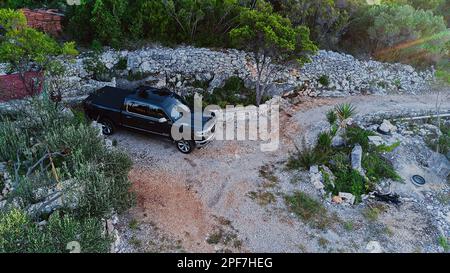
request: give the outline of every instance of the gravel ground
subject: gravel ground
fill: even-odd
[[[326,125],[324,113],[334,105],[346,101],[351,102],[357,106],[359,115],[402,108],[431,110],[435,107],[432,95],[422,96],[386,96],[354,97],[338,99],[304,99],[281,114],[281,148],[274,152],[261,152],[259,142],[245,141],[215,141],[205,148],[186,155],[180,154],[172,143],[161,138],[122,130],[109,138],[117,140],[118,146],[126,150],[134,160],[134,167],[130,174],[138,204],[120,217],[121,248],[123,252],[177,252],[181,251],[198,252],[365,252],[368,241],[378,241],[385,252],[440,252],[437,241],[439,232],[433,223],[430,214],[420,203],[412,202],[404,203],[399,207],[383,204],[370,204],[381,207],[381,212],[377,220],[369,220],[362,214],[367,208],[367,204],[350,207],[323,202],[326,208],[329,222],[324,229],[313,228],[311,224],[298,219],[288,211],[284,203],[283,195],[299,189],[318,199],[320,195],[309,182],[307,174],[300,172],[288,172],[283,168],[290,152],[296,150],[293,144],[300,145],[303,138],[310,142]],[[251,192],[269,192],[270,201],[266,205],[261,198],[255,198]],[[450,109],[450,101],[445,101],[442,109]],[[271,174],[269,178],[260,172]]]

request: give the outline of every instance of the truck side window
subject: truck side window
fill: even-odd
[[[162,118],[166,116],[163,110],[155,106],[143,103],[133,101],[128,103],[127,108],[128,112],[129,112],[149,117],[158,119]]]
[[[147,116],[148,110],[149,109],[148,105],[137,102],[129,102],[127,106],[127,111],[133,113]]]
[[[159,119],[164,117],[165,119],[166,117],[166,116],[163,110],[157,107],[150,105],[147,115],[153,118],[155,118]]]

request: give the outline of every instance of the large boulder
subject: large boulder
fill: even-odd
[[[345,145],[345,139],[341,136],[337,134],[338,135],[335,135],[332,139],[332,141],[331,146],[334,147],[341,147]]]
[[[361,146],[356,144],[351,153],[351,163],[352,169],[356,170],[360,173],[362,174],[363,173],[362,164],[361,166],[362,158],[362,153],[363,151]]]
[[[318,166],[316,165],[312,165],[314,166],[311,166],[309,171],[311,183],[313,184],[316,189],[321,190],[325,187],[322,181],[322,179],[323,181],[322,174],[319,170]]]
[[[428,165],[431,170],[436,174],[440,176],[440,177],[447,178],[450,173],[450,163],[448,159],[443,155],[439,153],[433,152],[429,158],[428,159]]]
[[[378,132],[382,133],[383,134],[390,134],[396,131],[397,129],[397,127],[392,124],[389,120],[383,120],[382,124],[378,127]]]

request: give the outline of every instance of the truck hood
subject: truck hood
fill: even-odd
[[[202,131],[207,130],[214,126],[216,122],[216,120],[215,118],[211,116],[207,116],[202,114],[198,114],[192,113],[191,116],[191,122],[190,127],[195,131]]]

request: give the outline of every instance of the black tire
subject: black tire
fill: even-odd
[[[185,154],[189,154],[194,150],[195,146],[194,142],[192,141],[185,140],[181,140],[176,142],[177,149],[181,152]]]
[[[108,136],[114,134],[115,130],[115,128],[114,124],[111,120],[107,119],[102,119],[100,122],[101,125],[102,123],[102,132],[103,134]]]

